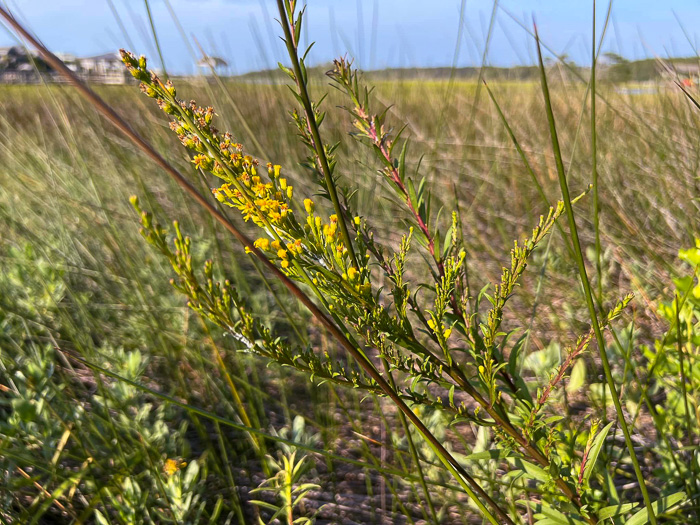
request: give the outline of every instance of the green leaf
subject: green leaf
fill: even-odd
[[[603,469],[603,486],[608,498],[608,501],[613,504],[620,504],[619,495],[615,486],[613,477],[607,469]]]
[[[579,358],[572,369],[568,383],[566,389],[568,393],[573,393],[579,390],[585,383],[586,371],[585,361]]]
[[[587,459],[582,478],[584,483],[587,483],[591,475],[603,444],[608,433],[614,422],[611,422],[601,430],[595,438]]]
[[[630,503],[605,507],[598,512],[598,517],[599,521],[601,521],[615,517],[619,516],[628,512],[639,505],[636,502],[634,503]]]
[[[531,463],[520,458],[515,458],[510,461],[515,467],[523,472],[525,476],[539,481],[546,482],[550,481],[550,475],[543,469]]]
[[[464,459],[469,461],[484,460],[499,460],[507,458],[510,454],[508,451],[499,449],[494,449],[473,453],[463,457]]]
[[[547,506],[544,504],[540,510],[541,514],[534,515],[537,520],[538,518],[537,525],[541,524],[574,525],[581,523],[585,523],[583,519],[578,516],[570,514],[566,515],[554,508]]]
[[[685,492],[683,491],[664,497],[660,498],[651,505],[654,513],[657,517],[665,512],[678,503],[685,500],[687,496]],[[644,508],[631,517],[624,525],[644,525],[649,522],[648,509]]]
[[[279,511],[279,507],[276,506],[264,501],[258,500],[250,500],[249,503],[259,507],[264,508],[271,511]]]
[[[408,143],[406,140],[403,145],[400,155],[398,169],[399,177],[402,182],[405,180],[405,161]]]
[[[700,239],[696,239],[696,247],[685,250],[679,250],[679,258],[694,267],[700,265]]]
[[[104,516],[99,510],[94,510],[94,514],[93,515],[98,525],[109,525],[109,523]]]
[[[407,182],[407,189],[409,198],[415,210],[416,207],[417,209],[417,198],[413,180],[409,178]]]

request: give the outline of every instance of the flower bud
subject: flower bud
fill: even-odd
[[[306,211],[310,216],[314,211],[314,207],[315,209],[314,203],[311,199],[307,198],[308,199],[304,199],[304,206]]]

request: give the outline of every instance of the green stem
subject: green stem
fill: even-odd
[[[325,181],[328,193],[333,204],[343,238],[353,261],[356,267],[359,267],[346,223],[345,216],[338,197],[336,187],[324,148],[314,110],[307,89],[305,76],[302,72],[298,52],[298,42],[295,41],[290,24],[292,20],[288,19],[284,0],[277,0],[281,24],[285,37],[284,41],[291,61],[298,90],[298,94],[302,102],[307,118],[308,126],[313,140],[313,144]]]
[[[439,522],[433,502],[425,480],[425,476],[422,468],[415,444],[411,435],[409,426],[403,413],[399,411],[398,416],[406,437],[410,452],[415,465],[420,483],[434,523],[437,525]],[[390,385],[396,390],[395,381],[391,372],[389,364],[385,358],[382,358],[382,363]]]
[[[691,446],[692,444],[692,437],[693,433],[690,418],[690,411],[688,401],[686,381],[687,381],[684,364],[684,356],[682,338],[682,329],[680,321],[680,300],[677,293],[675,301],[676,303],[676,320],[677,342],[677,347],[681,379],[681,390],[684,402],[684,407],[686,419],[687,433]]]
[[[601,245],[599,211],[600,213],[599,195],[597,161],[597,139],[596,116],[596,67],[597,57],[596,34],[596,0],[593,0],[592,45],[592,56],[590,85],[591,97],[591,144],[593,208],[593,221],[595,236],[595,258],[597,282],[597,300],[599,305],[602,304],[603,293],[602,280]]]
[[[538,34],[535,27],[535,34],[541,77],[542,88],[559,181],[570,230],[570,234],[574,247],[579,274],[597,343],[599,352],[603,367],[607,384],[610,390],[633,467],[648,512],[650,523],[654,525],[658,525],[641,468],[632,443],[630,431],[625,420],[624,415],[611,369],[595,307],[591,286],[588,278],[572,205],[556,129],[555,123]]]
[[[157,35],[153,18],[151,12],[149,2],[148,0],[144,0],[145,5],[149,21],[155,44],[159,57],[164,76],[167,81],[168,76],[166,68],[161,49]]]
[[[684,363],[684,354],[682,338],[682,329],[680,321],[680,299],[679,294],[676,294],[676,320],[677,342],[677,348],[679,361],[681,385],[681,391],[683,398],[685,414],[688,445],[691,450],[691,457],[695,455],[693,448],[694,439],[693,436],[693,428],[691,422],[691,414],[688,399],[687,384],[687,380]],[[690,485],[694,487],[696,485],[695,480],[698,476],[697,467],[697,462],[693,457],[691,461],[691,470],[693,481]],[[698,514],[696,509],[696,516]]]

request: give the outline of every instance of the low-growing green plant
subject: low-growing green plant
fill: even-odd
[[[250,493],[272,493],[277,501],[273,502],[258,500],[250,500],[252,504],[271,513],[268,522],[273,523],[278,519],[288,525],[299,524],[311,525],[314,521],[313,517],[297,514],[308,512],[305,508],[307,495],[311,492],[321,488],[318,484],[302,482],[311,466],[304,450],[300,450],[293,446],[280,442],[276,457],[268,456],[268,461],[271,467],[272,476],[261,483],[259,487],[253,489]],[[311,435],[306,431],[304,417],[298,416],[293,419],[291,428],[285,427],[275,434],[284,439],[296,443],[311,445],[315,444],[317,436]],[[265,521],[258,517],[260,525],[264,525]]]

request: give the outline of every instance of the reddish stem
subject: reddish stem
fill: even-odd
[[[401,191],[405,198],[407,206],[413,215],[419,227],[425,236],[428,242],[428,249],[437,266],[440,277],[444,277],[444,265],[441,259],[435,254],[435,243],[427,225],[413,205],[405,186],[401,180],[397,169],[393,166],[393,162],[384,142],[377,132],[375,120],[371,119],[368,135],[380,151],[385,160],[393,167],[388,171],[391,179]]]

